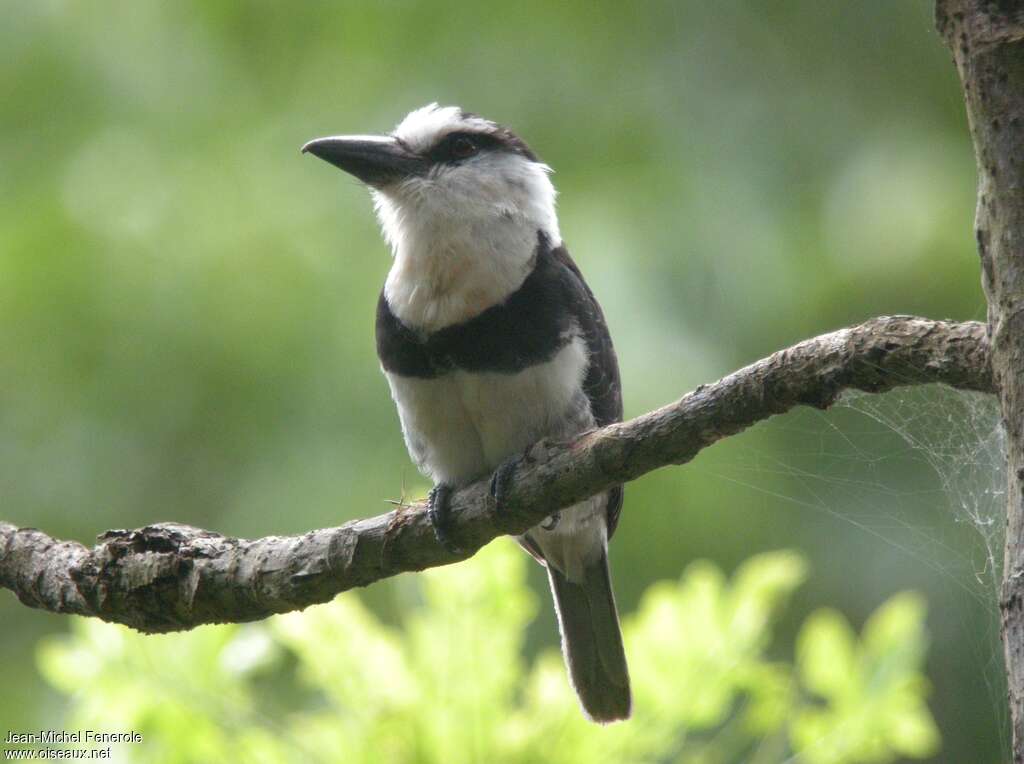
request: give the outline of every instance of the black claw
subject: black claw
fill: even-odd
[[[513,458],[507,460],[498,466],[492,475],[489,488],[490,495],[494,499],[495,511],[500,512],[509,486],[511,482],[517,466],[517,459]]]
[[[434,531],[437,540],[450,554],[458,554],[461,550],[455,545],[450,536],[448,527],[450,510],[450,500],[452,492],[452,487],[445,484],[436,484],[428,494],[428,516]]]

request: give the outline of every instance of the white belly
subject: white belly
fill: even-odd
[[[460,485],[482,477],[492,471],[503,461],[544,436],[567,437],[594,425],[589,405],[581,389],[588,361],[583,339],[576,337],[549,361],[513,374],[455,372],[433,379],[410,378],[386,373],[399,413],[407,448],[420,470],[436,482]]]

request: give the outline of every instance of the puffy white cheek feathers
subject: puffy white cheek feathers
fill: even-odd
[[[386,189],[373,191],[376,211],[395,259],[384,292],[395,315],[408,327],[432,331],[467,320],[515,291],[530,272],[540,230],[555,247],[560,243],[555,207],[555,191],[549,179],[547,167],[514,153],[484,154],[459,164],[439,166],[423,177],[414,177]]]

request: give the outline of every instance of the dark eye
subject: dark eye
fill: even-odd
[[[460,159],[468,158],[477,152],[477,146],[472,139],[464,136],[458,136],[453,141],[451,145],[451,152],[454,157]]]

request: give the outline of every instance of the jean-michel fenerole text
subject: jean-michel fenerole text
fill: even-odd
[[[143,739],[140,732],[103,732],[91,730],[80,730],[72,732],[53,730],[40,730],[31,732],[21,732],[9,731],[4,741],[7,745],[58,744],[88,744],[133,743],[141,743]]]

